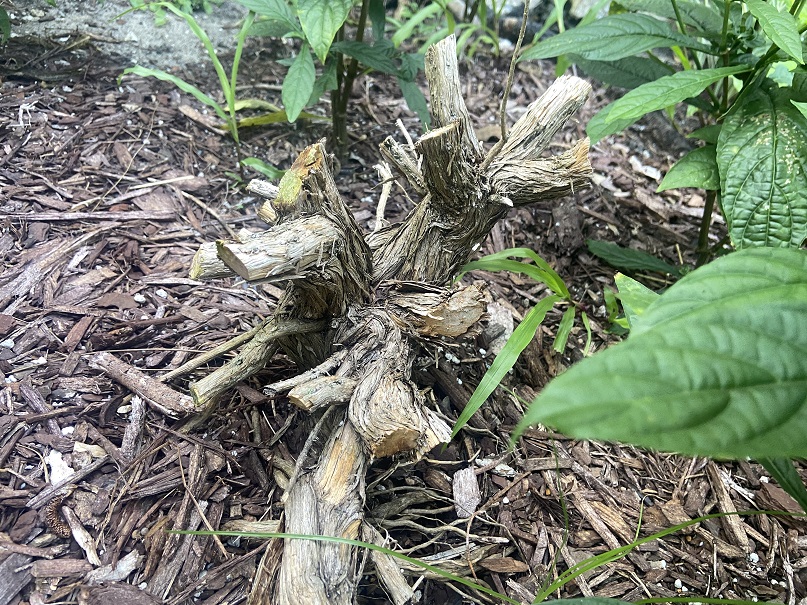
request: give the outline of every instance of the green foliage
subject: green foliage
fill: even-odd
[[[800,246],[807,236],[807,119],[792,103],[794,89],[764,86],[756,90],[726,118],[718,138],[717,157],[723,208],[734,245],[739,248],[750,246]]]
[[[679,269],[643,251],[625,248],[613,243],[594,240],[587,240],[587,246],[590,252],[614,267],[625,270],[634,271],[650,271],[677,276],[681,275]]]
[[[807,456],[807,442],[802,438],[807,428],[807,252],[774,248],[755,248],[732,253],[690,273],[649,304],[637,321],[633,319],[629,339],[577,364],[549,384],[530,407],[516,434],[532,423],[544,423],[574,437],[624,441],[651,448],[703,456],[778,458]]]
[[[715,145],[707,144],[702,147],[696,148],[690,151],[670,168],[657,189],[658,192],[676,188],[689,187],[702,188],[708,190],[717,190],[720,186],[720,180],[717,168],[716,149]]]
[[[251,103],[237,100],[235,96],[238,70],[246,36],[254,20],[253,12],[248,14],[237,36],[237,45],[229,77],[207,34],[190,13],[182,11],[170,2],[159,2],[139,6],[139,8],[157,8],[168,11],[184,20],[192,32],[202,44],[211,62],[218,77],[220,88],[224,101],[223,105],[195,86],[178,77],[161,70],[143,67],[138,65],[125,69],[122,75],[133,74],[145,77],[153,77],[173,84],[212,109],[223,122],[235,142],[240,166],[252,166],[265,175],[275,169],[256,159],[250,163],[244,162],[240,156],[240,142],[239,127],[242,123],[237,119],[236,112],[240,107],[260,105],[258,101]],[[273,114],[279,113],[278,109],[274,108]]]
[[[586,71],[605,82],[626,88],[629,92],[594,115],[587,128],[593,142],[622,130],[651,111],[664,110],[670,115],[677,104],[689,104],[704,123],[712,123],[700,138],[708,143],[675,163],[658,190],[682,187],[696,187],[717,192],[710,199],[717,199],[728,223],[731,242],[738,249],[753,245],[799,247],[807,238],[807,114],[802,34],[806,26],[802,0],[791,3],[790,13],[771,0],[752,0],[743,3],[688,0],[619,0],[611,4],[612,14],[539,42],[524,52],[521,60],[569,56]],[[709,220],[703,220],[699,247],[700,262],[707,258]],[[679,61],[662,60],[653,50],[670,47]],[[709,214],[715,206],[711,200],[705,209]]]
[[[493,361],[469,400],[453,428],[452,439],[465,426],[472,415],[480,408],[506,375],[513,367],[523,351],[529,344],[549,310],[559,303],[565,303],[571,305],[565,312],[553,346],[557,352],[563,352],[575,319],[576,309],[568,289],[563,281],[550,265],[533,251],[525,248],[513,248],[489,255],[465,265],[457,279],[460,279],[466,272],[474,270],[495,271],[507,271],[524,274],[536,281],[544,284],[554,293],[539,301],[526,315]],[[534,264],[524,263],[509,259],[512,257],[532,260]],[[590,329],[587,317],[583,313],[587,334],[590,342]]]
[[[0,45],[5,44],[9,38],[11,32],[9,14],[0,6]]]

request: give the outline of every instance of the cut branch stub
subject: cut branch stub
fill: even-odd
[[[344,240],[343,231],[326,217],[312,215],[289,221],[263,232],[254,235],[244,242],[217,241],[217,254],[220,260],[242,278],[248,281],[280,281],[290,279],[315,279],[319,277],[329,280],[327,268],[338,265],[336,258]]]

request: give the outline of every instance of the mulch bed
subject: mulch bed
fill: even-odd
[[[98,55],[88,45],[63,51],[30,45],[6,47],[0,99],[0,405],[0,603],[247,603],[257,565],[274,542],[250,537],[202,537],[167,533],[171,530],[274,528],[281,517],[283,488],[313,423],[283,397],[266,397],[261,387],[294,374],[294,366],[282,356],[226,397],[206,417],[174,418],[144,403],[89,361],[101,351],[157,379],[270,316],[281,292],[277,287],[230,280],[204,284],[187,278],[193,254],[201,243],[263,226],[256,216],[258,202],[232,177],[236,154],[229,138],[186,116],[200,105],[159,81],[117,77],[125,65]],[[449,447],[414,465],[381,459],[369,471],[366,513],[401,552],[431,561],[450,551],[445,568],[528,603],[543,582],[584,559],[703,514],[752,509],[798,510],[793,501],[753,462],[716,462],[641,451],[633,447],[574,441],[543,430],[528,430],[514,451],[508,451],[509,434],[522,413],[518,401],[503,388]],[[690,191],[656,194],[655,170],[665,171],[689,144],[666,121],[650,119],[592,148],[595,186],[555,205],[521,209],[496,226],[480,254],[520,245],[533,248],[555,267],[590,314],[597,350],[616,340],[608,331],[603,295],[615,271],[588,253],[584,239],[606,240],[645,250],[674,264],[691,263],[703,199]],[[689,595],[798,603],[807,595],[807,538],[802,521],[776,515],[715,518],[641,546],[626,557],[585,573],[553,596],[603,596],[628,600]],[[391,81],[375,73],[358,80],[351,110],[353,142],[338,183],[360,226],[371,230],[375,220],[377,144],[387,135],[399,136],[397,118],[413,134],[420,128]],[[551,313],[514,372],[510,387],[527,401],[552,377],[581,357],[586,334],[576,326],[564,355],[550,349],[561,312]],[[440,359],[445,376],[431,391],[442,412],[455,419],[484,371],[484,333],[452,349],[451,362],[437,346],[423,354]],[[480,56],[463,63],[467,103],[481,139],[495,141],[498,104],[508,61]],[[303,147],[327,135],[326,124],[303,123],[245,132],[244,151],[285,169]],[[486,280],[493,299],[519,320],[545,289],[517,276],[475,274],[465,278]],[[494,602],[490,597],[412,570],[419,603]],[[520,68],[508,108],[513,119],[552,82],[552,66],[535,63]],[[279,101],[279,77],[269,64],[247,60],[240,95]],[[451,478],[465,468],[472,468],[483,498],[470,521],[456,517]],[[596,87],[590,104],[555,145],[562,147],[583,135],[586,120],[614,94]],[[367,575],[358,589],[358,602],[388,602],[373,576]],[[180,392],[221,362],[221,358],[169,381]],[[399,220],[413,205],[403,194],[394,192],[387,206],[387,220]],[[656,291],[668,284],[663,277],[642,276]],[[184,74],[190,79],[215,87],[209,74]]]

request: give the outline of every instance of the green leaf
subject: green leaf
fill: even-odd
[[[313,91],[316,74],[314,63],[308,45],[304,43],[293,63],[290,67],[283,82],[282,91],[282,100],[287,113],[289,122],[294,122],[310,98]]]
[[[549,384],[531,405],[517,432],[534,423],[544,423],[574,438],[613,440],[689,455],[734,458],[807,457],[807,302],[807,253],[796,249],[758,248],[734,252],[688,274],[650,305],[627,340],[576,364]]]
[[[563,353],[566,348],[567,343],[574,321],[576,311],[574,307],[570,307],[565,311],[560,323],[558,329],[553,345],[553,350],[559,353]]]
[[[670,168],[658,187],[656,192],[685,187],[694,187],[709,190],[718,190],[720,185],[716,156],[716,147],[711,144],[690,151]]]
[[[643,84],[657,80],[672,73],[673,69],[666,65],[645,57],[629,57],[615,61],[591,61],[578,56],[572,55],[571,60],[580,67],[590,76],[604,83],[628,89],[633,89]]]
[[[355,59],[364,65],[380,72],[393,75],[398,74],[398,69],[393,60],[392,55],[395,48],[391,47],[384,48],[383,46],[373,47],[363,42],[355,41],[341,41],[330,45],[333,51],[342,53]]]
[[[254,22],[248,31],[248,36],[281,38],[289,34],[294,33],[299,37],[303,37],[302,30],[297,26],[291,28],[287,22],[276,20],[262,20]]]
[[[784,458],[763,458],[758,460],[788,494],[792,496],[805,512],[807,512],[807,490],[799,474],[791,461]]]
[[[718,140],[717,157],[722,193],[721,206],[728,224],[729,234],[735,247],[740,248],[751,246],[800,246],[807,236],[807,172],[805,166],[805,151],[807,147],[807,118],[791,103],[788,89],[773,87],[763,87],[739,102],[735,110],[726,117]]]
[[[547,262],[533,251],[527,248],[510,248],[502,251],[485,256],[476,261],[471,262],[462,267],[458,280],[467,272],[474,270],[497,271],[507,271],[524,274],[535,280],[546,285],[555,293],[568,300],[571,298],[568,289],[562,279]],[[509,260],[509,257],[528,258],[534,261],[535,265]]]
[[[352,0],[299,0],[297,6],[301,25],[307,39],[321,63],[325,63],[327,54],[337,32],[345,22],[353,4]]]
[[[285,0],[236,0],[243,6],[259,15],[266,17],[271,22],[275,22],[278,31],[284,29],[283,33],[277,35],[281,36],[293,31],[300,31],[300,27],[297,19],[291,8],[290,3]],[[260,23],[267,23],[264,21],[253,25],[253,28],[259,27]]]
[[[338,85],[337,78],[337,62],[335,57],[331,56],[327,59],[324,69],[321,74],[316,78],[311,96],[307,104],[310,105],[316,104],[326,91],[330,91],[336,89]]]
[[[708,86],[728,76],[751,70],[749,66],[741,65],[727,67],[677,72],[641,86],[628,92],[621,98],[614,102],[607,116],[608,121],[636,120],[648,113],[676,104],[699,94]]]
[[[251,157],[241,159],[241,164],[255,170],[265,176],[273,180],[281,179],[286,172],[268,164],[259,158]]]
[[[711,53],[710,47],[702,44],[693,39],[674,32],[668,23],[647,15],[635,14],[620,14],[605,17],[582,27],[577,27],[540,42],[525,51],[518,60],[544,59],[572,53],[591,60],[611,61],[621,59],[660,47],[682,46]]]
[[[791,102],[799,111],[806,119],[807,117],[807,103],[795,101],[791,101]]]
[[[676,0],[676,5],[685,24],[706,32],[720,32],[722,28],[722,18],[716,10],[703,3],[684,0]],[[675,20],[676,16],[673,3],[668,0],[618,0],[618,4],[629,11],[650,13],[668,19]]]
[[[747,0],[745,3],[752,15],[756,18],[765,34],[783,51],[801,64],[804,64],[799,28],[795,17],[786,11],[781,11],[763,0]]]
[[[444,9],[436,2],[432,2],[419,9],[414,15],[401,25],[392,37],[392,42],[396,48],[411,37],[418,25],[428,18],[438,14]]]
[[[372,25],[373,38],[377,41],[383,40],[386,26],[386,12],[384,0],[369,0],[368,15]]]
[[[533,338],[537,329],[544,319],[548,311],[558,302],[562,300],[559,296],[552,295],[543,299],[532,308],[513,332],[504,347],[495,358],[457,420],[453,428],[451,438],[455,437],[458,433],[467,423],[470,418],[481,406],[500,383],[509,370],[513,367],[519,356]]]
[[[619,292],[618,296],[622,304],[629,327],[634,329],[640,317],[644,313],[648,306],[658,299],[659,294],[651,290],[639,282],[618,272],[615,277],[615,282]]]
[[[635,122],[636,120],[632,119],[624,120],[609,120],[610,113],[616,102],[612,102],[604,107],[590,119],[586,127],[586,132],[590,139],[592,145],[607,136],[620,132]]]
[[[8,39],[9,39],[11,31],[11,26],[10,19],[7,12],[0,6],[0,44],[5,44]]]
[[[587,240],[587,246],[590,252],[618,269],[634,271],[652,271],[664,274],[680,275],[679,269],[643,251],[622,247],[614,243],[594,240]]]
[[[416,82],[399,77],[398,76],[397,80],[403,96],[410,110],[416,114],[425,128],[429,128],[430,124],[430,115],[427,102],[423,93],[418,86]]]
[[[720,131],[722,127],[722,124],[715,124],[703,127],[691,132],[687,137],[697,139],[716,146]]]
[[[229,117],[222,106],[209,96],[193,85],[173,75],[157,69],[146,68],[138,65],[125,69],[122,75],[133,74],[145,77],[154,77],[160,80],[170,82],[184,92],[190,94],[198,100],[213,109],[220,118],[226,122],[229,121]]]

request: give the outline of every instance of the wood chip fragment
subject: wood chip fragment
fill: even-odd
[[[454,504],[457,516],[462,519],[469,518],[476,510],[481,500],[481,495],[474,469],[471,467],[466,467],[456,472],[453,477],[452,484]]]

